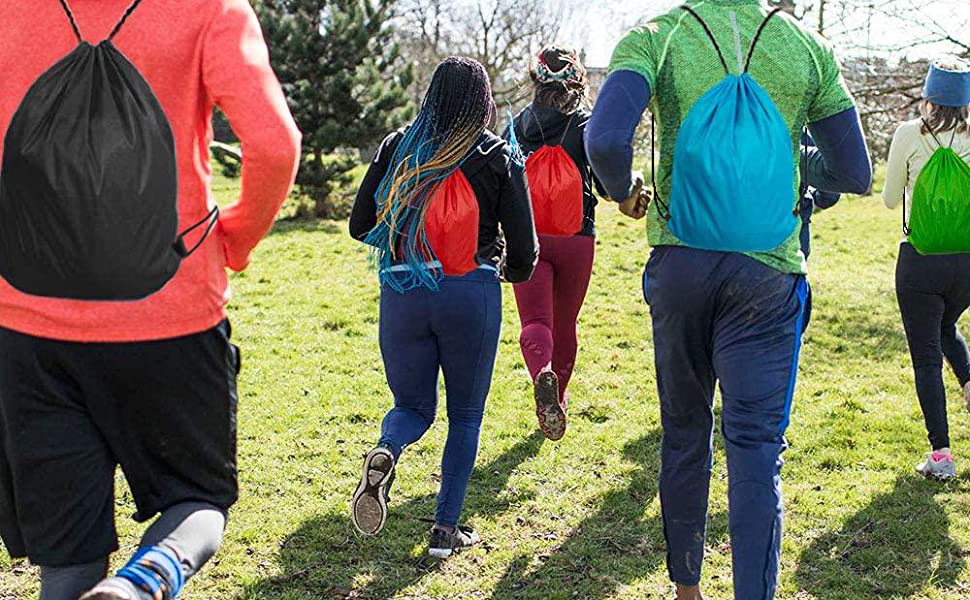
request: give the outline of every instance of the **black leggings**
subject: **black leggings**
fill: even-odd
[[[907,242],[900,245],[896,274],[896,292],[913,364],[917,394],[924,417],[929,439],[934,450],[949,446],[946,399],[942,373],[942,360],[945,355],[962,387],[970,380],[970,353],[966,342],[956,327],[957,321],[970,304],[970,254],[922,256]]]

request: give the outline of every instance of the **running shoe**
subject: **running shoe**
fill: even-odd
[[[352,520],[356,529],[364,535],[375,535],[381,531],[386,522],[388,510],[389,492],[390,487],[395,477],[395,467],[393,455],[389,449],[383,446],[378,446],[370,451],[365,458],[360,482],[353,496],[352,505]]]
[[[80,597],[80,600],[140,600],[138,592],[131,583],[126,580],[116,577],[111,577],[100,582],[92,589]]]
[[[929,454],[926,460],[922,463],[916,466],[916,471],[924,476],[928,479],[945,480],[956,478],[956,472],[954,459],[951,455],[934,452]]]
[[[429,546],[429,555],[433,557],[442,559],[447,558],[461,551],[472,547],[480,541],[480,537],[478,533],[470,527],[460,525],[455,528],[453,532],[448,532],[442,529],[436,527],[432,528]]]
[[[540,428],[546,438],[552,441],[560,440],[565,435],[567,420],[565,401],[560,399],[558,375],[549,370],[544,370],[537,375],[534,384],[534,394],[536,405],[536,412]]]

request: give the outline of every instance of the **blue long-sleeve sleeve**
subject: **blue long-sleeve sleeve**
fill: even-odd
[[[821,190],[814,190],[813,196],[814,204],[817,208],[824,210],[832,207],[840,200],[841,194],[834,192],[829,192]]]
[[[610,75],[602,87],[585,132],[586,152],[594,173],[605,188],[610,198],[616,201],[623,201],[629,196],[632,186],[633,141],[636,129],[650,100],[651,93],[648,82],[641,74],[630,71],[620,70]]]
[[[872,167],[859,116],[855,107],[809,125],[809,130],[817,148],[809,148],[803,151],[806,162],[806,177],[808,185],[827,192],[864,194],[869,190],[872,178]]]
[[[837,192],[829,192],[810,187],[807,182],[802,181],[803,189],[808,189],[802,199],[802,219],[810,218],[812,211],[816,208],[823,210],[830,208],[836,204],[841,199],[841,194]],[[807,149],[815,148],[816,144],[809,132],[805,131],[802,136],[801,144]]]

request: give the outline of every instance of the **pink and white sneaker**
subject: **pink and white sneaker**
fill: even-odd
[[[924,462],[916,466],[916,471],[928,479],[934,479],[943,481],[952,479],[956,477],[955,463],[952,455],[932,451]]]

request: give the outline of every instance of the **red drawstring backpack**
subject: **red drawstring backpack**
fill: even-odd
[[[537,233],[552,236],[570,236],[582,231],[584,215],[584,196],[582,176],[576,164],[563,148],[562,144],[572,122],[572,117],[558,145],[545,145],[530,155],[526,162],[526,170]]]
[[[443,182],[430,202],[425,220],[425,235],[435,256],[442,266],[442,270],[445,275],[458,276],[464,275],[478,268],[476,258],[478,250],[479,218],[479,208],[477,198],[467,178],[459,168]]]

